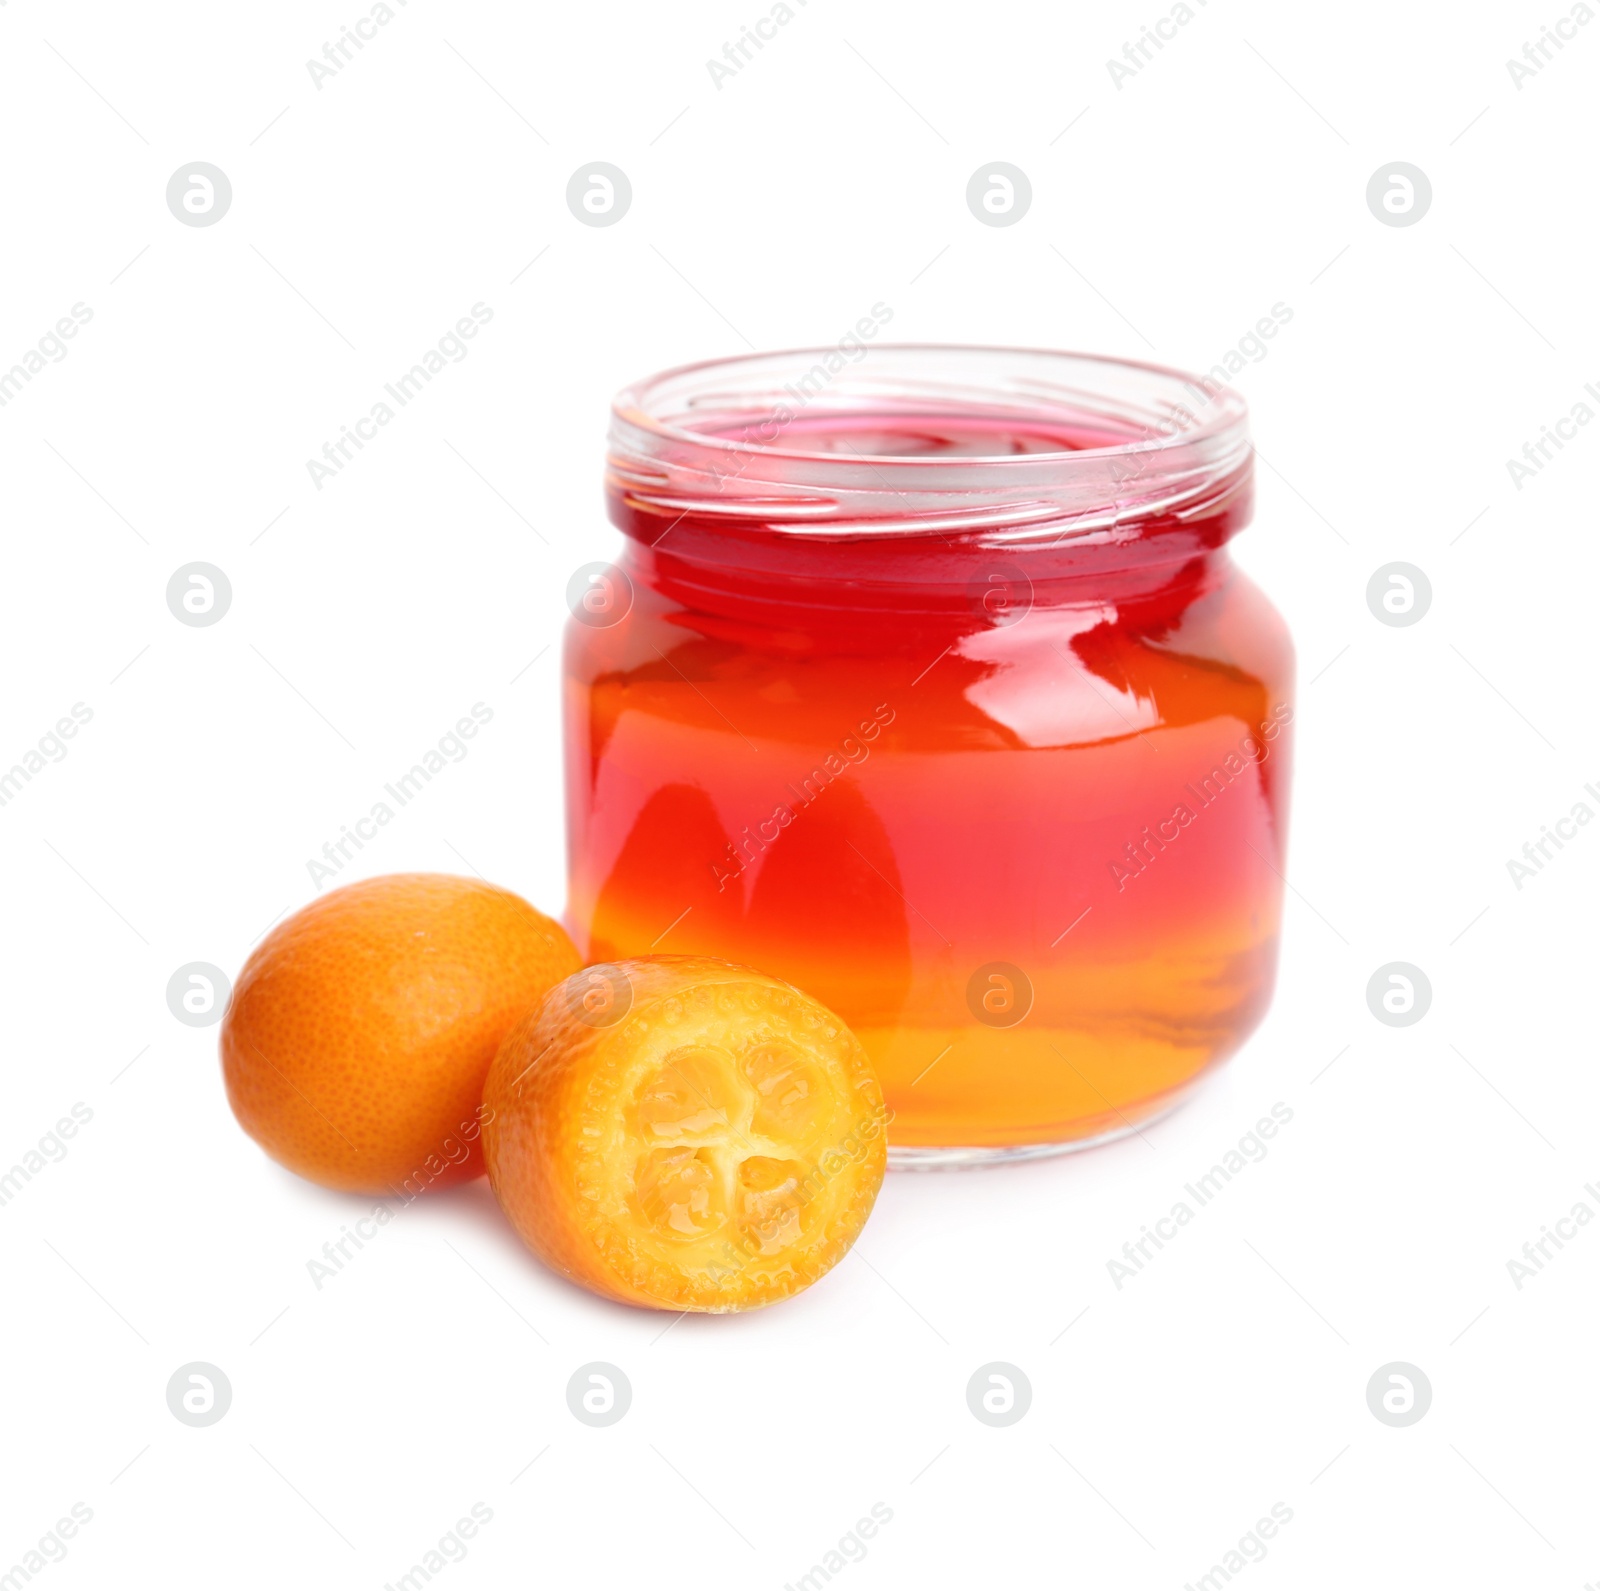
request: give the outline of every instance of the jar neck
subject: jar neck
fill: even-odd
[[[971,613],[980,621],[1008,624],[1018,607],[1085,607],[1192,599],[1198,588],[1212,584],[1223,561],[1214,556],[1249,519],[1254,495],[1248,463],[1208,499],[1184,512],[1137,516],[1082,533],[1062,532],[1025,541],[995,541],[980,533],[940,534],[893,529],[881,534],[805,535],[773,523],[731,526],[726,519],[640,512],[621,494],[611,493],[611,516],[628,538],[626,564],[633,579],[689,611],[784,624]]]
[[[1059,351],[864,343],[857,347],[744,356],[666,372],[620,394],[614,405],[607,460],[607,502],[642,582],[687,607],[756,624],[870,615],[888,628],[910,615],[973,612],[979,622],[1011,622],[1016,607],[1103,605],[1152,598],[1207,566],[1251,513],[1253,459],[1244,400],[1231,390],[1154,366]]]

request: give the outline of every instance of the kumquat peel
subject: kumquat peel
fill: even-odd
[[[549,987],[579,967],[579,957],[561,926],[509,891],[474,880],[439,874],[394,874],[331,890],[279,925],[255,950],[238,977],[220,1039],[229,1102],[241,1126],[275,1161],[331,1189],[407,1198],[482,1175],[480,1103],[484,1078],[503,1036]]]

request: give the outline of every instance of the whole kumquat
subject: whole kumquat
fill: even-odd
[[[581,961],[562,927],[511,892],[472,879],[415,872],[376,878],[331,891],[278,926],[252,954],[237,981],[220,1037],[229,1103],[242,1126],[275,1160],[313,1181],[343,1190],[404,1196],[470,1179],[481,1173],[482,1087],[503,1036]]]

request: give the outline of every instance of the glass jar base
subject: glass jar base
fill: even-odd
[[[1193,1083],[1165,1099],[1139,1120],[1125,1120],[1105,1132],[1063,1141],[1005,1146],[950,1146],[888,1145],[888,1168],[892,1171],[934,1171],[978,1169],[1066,1155],[1116,1142],[1162,1120],[1185,1103],[1193,1091]]]

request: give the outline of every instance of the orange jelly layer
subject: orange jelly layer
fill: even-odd
[[[1234,1050],[1262,1016],[1272,988],[1279,928],[1290,750],[1292,652],[1282,622],[1221,545],[1243,516],[1247,484],[1206,520],[1149,524],[1120,546],[988,548],[941,536],[804,539],[772,526],[739,530],[611,510],[629,535],[616,623],[570,625],[565,659],[571,930],[591,962],[654,953],[719,955],[786,979],[843,1016],[871,1056],[892,1114],[891,1145],[1000,1147],[1064,1143],[1122,1130],[1159,1110],[1202,1070]]]

